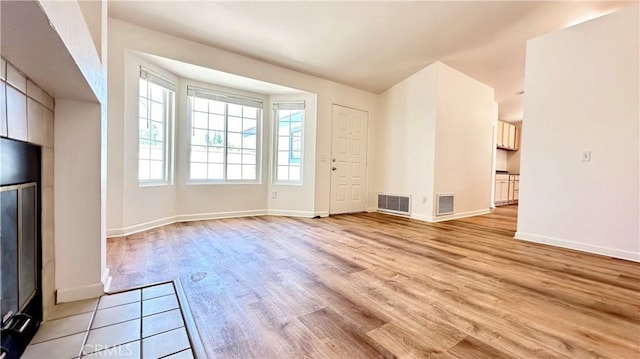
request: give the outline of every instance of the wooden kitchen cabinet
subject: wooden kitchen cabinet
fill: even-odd
[[[509,174],[497,173],[495,179],[495,193],[494,202],[496,206],[508,204],[509,202]]]
[[[518,150],[518,135],[519,137],[518,129],[515,125],[502,121],[498,121],[498,126],[497,147],[502,149],[511,150]]]

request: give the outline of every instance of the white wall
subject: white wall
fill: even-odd
[[[523,133],[519,214],[516,238],[640,261],[639,156],[639,117],[640,110],[639,65],[639,10],[636,5],[619,12],[531,40],[527,43],[524,110],[525,129]],[[591,151],[591,162],[581,162],[581,151]]]
[[[129,71],[125,65],[126,51],[133,50],[297,89],[317,95],[317,110],[315,122],[315,151],[310,148],[307,153],[317,159],[330,157],[332,109],[334,103],[364,110],[370,113],[370,122],[375,117],[376,95],[318,78],[293,71],[187,40],[157,32],[114,19],[109,19],[109,116],[108,225],[111,234],[120,234],[163,223],[163,218],[171,213],[165,203],[137,214],[126,210],[138,205],[130,202],[151,202],[158,194],[153,189],[142,191],[133,188],[133,182],[127,179],[135,174],[128,164],[138,156],[126,142],[133,134],[123,125],[127,121],[128,105],[122,100],[126,97],[125,71]],[[211,186],[191,186],[186,194],[181,191],[174,215],[184,219],[194,219],[203,214],[205,218],[222,215],[254,214],[263,213],[268,210],[267,205],[275,205],[274,209],[283,210],[297,199],[296,206],[288,209],[311,215],[327,215],[329,207],[330,168],[328,159],[305,162],[305,177],[305,185],[302,189],[282,186],[278,190],[278,201],[267,201],[267,181],[263,182],[263,186],[244,186],[222,185],[215,188]],[[204,193],[215,198],[215,202],[206,203],[202,200]],[[177,167],[176,185],[183,187],[184,180],[180,181],[180,169]],[[214,203],[225,207],[211,208]],[[310,146],[314,140],[305,138]],[[314,123],[308,129],[312,132]]]
[[[493,97],[493,89],[444,64],[436,62],[399,83],[381,94],[380,118],[377,125],[375,138],[377,145],[373,153],[376,166],[373,195],[380,193],[408,195],[412,197],[412,218],[430,221],[454,218],[488,212],[491,205],[492,170],[493,166],[494,126],[497,114]],[[455,215],[435,218],[435,195],[439,193],[455,193]]]
[[[494,176],[492,170],[494,140],[493,132],[496,115],[494,105],[494,89],[446,65],[438,63],[437,117],[436,125],[434,183],[434,195],[440,193],[455,193],[454,217],[488,213],[491,205],[491,187]]]
[[[375,130],[375,143],[377,143],[371,163],[375,163],[375,186],[372,191],[373,195],[380,193],[412,196],[411,210],[413,218],[425,219],[433,217],[433,195],[435,160],[436,112],[438,72],[438,65],[431,65],[397,84],[380,95],[380,119]],[[373,207],[369,210],[375,210],[376,201],[369,200]],[[423,196],[428,200],[423,204]]]

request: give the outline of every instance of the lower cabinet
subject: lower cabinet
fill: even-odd
[[[505,174],[500,173],[496,174],[495,185],[495,195],[494,202],[496,206],[512,204],[518,203],[519,193],[519,175],[515,175]]]

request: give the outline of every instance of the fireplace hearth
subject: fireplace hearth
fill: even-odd
[[[1,350],[0,358],[5,359],[19,358],[39,327],[42,317],[41,262],[41,147],[34,145],[0,137],[0,266],[1,270],[0,277]]]

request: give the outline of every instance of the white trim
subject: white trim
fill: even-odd
[[[109,268],[105,267],[103,270],[101,283],[102,281],[103,285],[103,289],[105,293],[108,292],[112,281],[112,275],[111,277]]]
[[[56,294],[56,304],[70,302],[87,299],[96,298],[101,297],[104,293],[104,285],[101,281],[97,283],[95,283],[83,286],[72,288],[57,289]]]
[[[121,228],[107,230],[107,237],[114,237],[125,236],[133,234],[147,230],[155,228],[169,224],[175,223],[175,216],[173,217],[166,217],[161,219],[145,222],[139,224]]]
[[[273,216],[284,216],[297,217],[312,218],[316,216],[316,213],[311,211],[302,211],[282,210],[268,210],[266,215]]]
[[[186,222],[206,220],[216,219],[231,218],[248,217],[257,216],[261,216],[266,214],[266,210],[249,210],[245,211],[219,212],[211,213],[193,214],[179,215],[175,216],[174,222]]]
[[[377,207],[367,207],[365,211],[369,213],[376,212],[377,212]]]
[[[519,232],[519,231],[515,233],[514,239],[541,244],[551,245],[558,247],[570,249],[622,259],[628,260],[636,262],[640,262],[640,252],[634,252],[608,247],[585,243],[577,242],[569,240],[534,234]]]
[[[238,211],[192,214],[178,215],[157,220],[146,222],[140,224],[122,228],[111,229],[107,230],[107,238],[119,237],[126,236],[174,223],[198,221],[215,219],[247,217],[258,216],[285,216],[311,218],[318,216],[322,217],[326,217],[330,214],[326,211],[317,212],[309,211],[270,210],[256,210]],[[103,282],[105,280],[103,275]]]
[[[490,209],[483,209],[479,210],[457,213],[450,215],[444,215],[436,217],[429,216],[418,214],[412,214],[410,218],[418,220],[423,221],[434,223],[463,218],[481,215],[487,214],[491,213]]]

